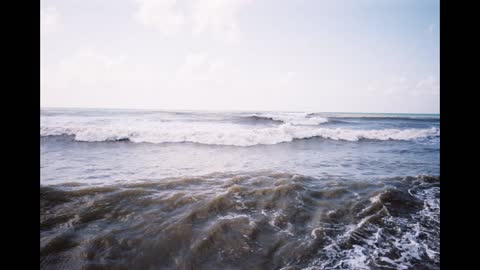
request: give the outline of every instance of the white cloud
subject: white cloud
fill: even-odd
[[[205,0],[203,1],[194,1],[192,4],[192,11],[191,15],[192,23],[192,30],[194,34],[208,33],[208,32],[231,39],[236,39],[239,33],[237,18],[239,12],[244,6],[250,2],[249,0],[232,0],[228,1],[222,0]]]
[[[220,58],[211,56],[204,52],[196,52],[188,54],[180,63],[173,64],[168,71],[164,71],[153,69],[144,63],[139,63],[132,59],[122,55],[114,55],[91,48],[84,48],[73,53],[58,63],[43,64],[41,75],[41,86],[42,102],[48,106],[66,106],[81,107],[85,106],[96,107],[139,107],[135,104],[142,104],[147,107],[156,108],[169,106],[167,97],[173,100],[184,102],[185,94],[189,96],[188,102],[196,101],[192,97],[201,98],[203,94],[212,94],[218,92],[222,83],[227,82],[228,73],[225,72],[225,64]],[[197,90],[192,93],[191,89]]]
[[[439,25],[436,20],[422,21],[425,15],[422,11],[413,16],[419,16],[408,29],[400,24],[380,30],[374,26],[378,22],[367,19],[377,12],[384,14],[386,10],[380,9],[367,14],[356,8],[345,12],[342,8],[328,7],[311,0],[301,4],[288,1],[267,3],[250,0],[78,0],[72,1],[42,0],[42,56],[41,60],[42,84],[42,106],[81,106],[153,108],[200,108],[219,109],[233,107],[240,109],[299,109],[365,111],[436,111],[437,88],[434,78],[427,79],[430,74],[437,76],[438,54],[432,54],[432,49],[438,52],[438,39],[427,38],[438,33]],[[393,5],[388,12],[399,15],[398,20],[411,19],[412,13],[396,10]],[[411,42],[419,30],[427,39],[419,43]],[[346,31],[344,26],[358,24],[358,31]],[[395,39],[382,38],[396,32]],[[330,15],[320,16],[315,10]],[[88,46],[93,49],[77,51]],[[239,42],[222,42],[234,39]]]
[[[85,89],[85,88],[98,87],[98,88],[107,87],[112,84],[112,82],[120,78],[125,79],[125,74],[129,72],[123,68],[125,65],[122,57],[114,58],[107,56],[89,48],[90,49],[83,49],[79,51],[70,58],[68,58],[61,62],[59,66],[60,78],[63,78],[62,83],[66,83],[65,87],[72,87],[71,82]]]
[[[43,65],[41,75],[41,89],[42,99],[44,103],[50,106],[61,106],[62,103],[68,106],[86,106],[85,104],[95,107],[114,104],[119,104],[116,106],[124,106],[126,101],[138,102],[141,98],[148,99],[150,87],[158,85],[158,81],[162,78],[161,74],[153,74],[154,70],[141,66],[130,63],[128,58],[124,56],[112,55],[107,54],[95,49],[87,48],[74,52],[70,56],[55,64]]]
[[[135,15],[135,19],[141,23],[145,25],[152,26],[156,28],[160,31],[165,34],[170,34],[179,31],[181,27],[185,24],[185,17],[183,13],[179,8],[178,1],[176,0],[136,0],[138,5],[138,9]]]
[[[440,91],[440,82],[438,78],[436,77],[431,75],[417,82],[414,89],[413,88],[412,94],[416,96],[419,95],[425,94],[434,96],[439,95]]]
[[[381,95],[389,96],[393,95],[402,94],[406,94],[417,97],[421,95],[433,97],[439,95],[439,91],[440,83],[438,78],[431,75],[426,77],[419,80],[413,80],[408,78],[404,76],[393,77],[388,79],[372,81],[366,86],[364,91],[368,95],[376,96]]]
[[[379,80],[371,81],[365,88],[365,93],[368,95],[387,95],[387,96],[400,94],[408,91],[409,87],[411,84],[408,79],[404,76],[396,76],[388,78],[383,80]]]
[[[152,26],[164,34],[171,34],[186,31],[196,36],[203,34],[207,34],[229,40],[237,38],[239,34],[238,15],[242,8],[251,2],[251,0],[136,0],[138,7],[135,17],[137,21],[147,26]]]
[[[204,52],[198,52],[194,53],[191,53],[186,56],[183,64],[179,68],[176,72],[175,80],[170,83],[173,88],[193,87],[197,86],[198,88],[198,83],[219,83],[223,81],[224,77],[224,73],[225,63],[219,59],[215,59],[210,56]]]

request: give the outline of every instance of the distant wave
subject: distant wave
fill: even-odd
[[[362,116],[364,117],[335,117],[336,119],[351,120],[359,119],[366,120],[375,120],[400,121],[406,121],[425,122],[429,122],[440,121],[440,118],[432,117],[431,118],[427,117],[387,117],[384,116],[380,117]]]
[[[277,123],[283,123],[295,125],[314,125],[312,126],[318,125],[329,122],[329,119],[324,117],[309,117],[305,114],[289,114],[287,113],[279,114],[271,113],[273,114],[256,115],[248,116],[246,117],[258,120],[263,119],[261,120],[266,120],[273,121]]]
[[[151,126],[147,128],[143,126],[77,126],[73,127],[51,126],[40,126],[40,136],[71,135],[77,141],[93,142],[112,141],[129,141],[137,143],[175,143],[188,142],[212,145],[249,146],[258,145],[269,145],[316,137],[334,140],[352,141],[367,140],[377,140],[381,141],[396,140],[413,140],[425,138],[435,138],[440,136],[440,128],[414,129],[393,129],[363,130],[339,128],[328,128],[305,126],[297,126],[289,124],[259,128],[246,128],[233,125],[175,125],[166,124],[159,126]]]
[[[427,115],[413,115],[409,116],[403,115],[389,115],[381,114],[377,115],[369,114],[335,114],[315,113],[310,113],[306,115],[306,118],[309,118],[323,116],[323,117],[328,116],[328,118],[339,119],[354,119],[377,120],[397,120],[402,121],[400,120],[415,121],[439,121],[441,116]]]
[[[240,118],[243,120],[253,122],[268,122],[278,124],[283,124],[284,122],[284,121],[272,118],[273,117],[260,116],[254,115],[250,115],[252,116],[244,116]]]

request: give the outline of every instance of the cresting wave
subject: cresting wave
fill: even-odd
[[[329,119],[325,117],[315,116],[307,116],[309,115],[304,113],[298,114],[291,114],[285,113],[283,114],[265,114],[261,116],[252,116],[254,117],[258,117],[267,118],[271,119],[275,121],[280,121],[283,123],[295,125],[310,125],[314,126],[329,122]]]
[[[305,139],[317,137],[334,140],[357,141],[365,139],[370,140],[410,140],[435,138],[440,136],[440,129],[435,127],[424,129],[378,129],[366,130],[339,128],[332,128],[301,126],[286,124],[275,126],[258,128],[229,124],[195,124],[164,123],[155,125],[117,126],[110,125],[106,126],[87,125],[79,126],[40,126],[40,136],[52,136],[65,135],[74,136],[75,140],[88,142],[117,141],[126,140],[137,143],[176,143],[187,142],[214,145],[249,146],[262,144],[267,145],[288,142],[298,139]]]
[[[356,113],[357,114],[349,113],[308,113],[304,116],[308,118],[312,117],[316,117],[328,115],[328,117],[339,118],[349,118],[379,120],[396,120],[403,121],[401,120],[422,121],[436,121],[440,120],[440,115],[417,115],[395,114],[376,114],[366,113],[368,114]]]
[[[268,123],[268,122],[276,124],[288,124],[295,125],[314,126],[329,122],[328,118],[320,117],[307,117],[307,115],[290,115],[286,114],[282,115],[268,114],[263,115],[257,115],[241,116],[240,118],[247,120],[255,122],[263,122]]]
[[[256,122],[256,121],[261,122],[268,122],[276,124],[282,124],[285,122],[282,120],[272,118],[274,117],[270,117],[253,115],[251,116],[242,116],[241,119],[243,119],[247,121],[251,121]]]
[[[440,211],[439,198],[440,178],[431,176],[403,177],[373,181],[359,181],[336,179],[318,179],[295,174],[267,172],[233,174],[219,173],[198,177],[186,177],[104,186],[86,186],[79,184],[64,184],[60,186],[42,186],[40,191],[41,215],[41,230],[40,263],[42,269],[272,269],[294,270],[305,269],[439,269],[439,225]]]

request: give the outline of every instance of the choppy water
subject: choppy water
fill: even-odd
[[[43,109],[41,116],[41,233],[41,269],[439,269],[439,233],[440,203],[439,151],[440,129],[438,115],[397,115],[325,113],[237,112],[160,112],[154,111]]]

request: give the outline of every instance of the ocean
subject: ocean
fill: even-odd
[[[371,269],[440,269],[440,116],[433,114],[384,114],[362,113],[160,111],[147,110],[41,108],[40,125],[40,237],[41,269]]]

